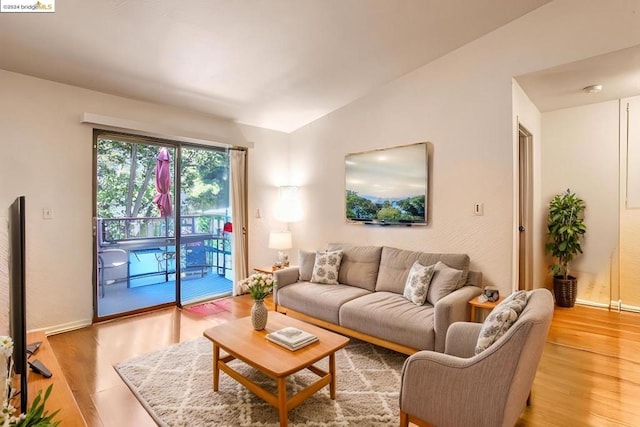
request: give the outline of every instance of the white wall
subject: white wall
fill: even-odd
[[[7,243],[6,233],[7,209],[16,196],[25,194],[27,206],[27,248],[28,328],[51,330],[70,328],[91,323],[93,298],[92,287],[92,126],[80,123],[81,113],[88,112],[146,123],[152,128],[161,128],[171,135],[193,136],[214,141],[218,138],[245,143],[237,126],[224,120],[175,108],[126,99],[0,70],[0,141],[4,160],[0,173],[0,220],[3,230],[0,240],[0,289],[8,289],[7,263],[6,259]],[[246,131],[256,142],[259,152],[268,153],[267,142],[279,139],[269,132],[264,140],[258,130]],[[42,220],[42,211],[44,207],[53,209],[54,220]],[[0,306],[7,307],[8,294],[2,291]],[[260,170],[259,161],[255,161],[251,176]],[[280,140],[275,153],[284,151]],[[6,325],[6,313],[2,313],[2,325]],[[275,169],[283,167],[276,163]]]
[[[633,4],[620,2],[583,2],[574,0],[551,3],[371,93],[365,97],[293,133],[291,149],[292,175],[303,185],[308,215],[293,230],[301,237],[300,248],[311,249],[324,247],[328,241],[344,241],[443,252],[466,252],[472,257],[472,268],[483,271],[486,283],[498,286],[501,292],[508,293],[513,288],[514,224],[514,164],[513,104],[512,77],[640,43],[640,14],[635,13]],[[420,228],[381,228],[346,225],[344,217],[344,157],[347,153],[412,143],[426,140],[433,144],[429,226]],[[473,216],[473,202],[484,202],[485,216]],[[536,271],[544,268],[537,264]]]
[[[579,107],[564,109],[542,114],[542,177],[542,200],[546,208],[553,196],[569,188],[586,202],[585,218],[586,232],[582,247],[584,253],[576,257],[570,266],[570,273],[578,278],[578,298],[608,305],[611,285],[611,272],[617,263],[618,237],[618,199],[619,195],[618,176],[618,100]]]
[[[280,223],[275,217],[274,212],[279,193],[278,186],[295,185],[290,181],[289,172],[289,148],[290,136],[287,134],[244,125],[239,126],[246,139],[254,143],[254,147],[248,151],[248,223],[249,269],[270,266],[277,260],[278,251],[267,248],[270,231],[281,231],[287,229],[287,224]]]
[[[481,88],[473,82],[487,78],[491,72],[487,67],[453,68],[455,76],[451,75],[450,61],[443,59],[432,66],[426,67],[339,111],[293,134],[292,143],[292,163],[294,174],[304,187],[309,205],[304,223],[296,225],[305,236],[303,249],[323,248],[329,240],[392,246],[438,252],[469,252],[475,269],[484,269],[487,283],[504,285],[509,283],[510,267],[511,179],[511,84],[510,77],[503,82],[493,81]],[[405,228],[359,226],[346,224],[344,197],[344,157],[347,153],[413,143],[427,140],[432,144],[428,226]],[[462,102],[467,96],[484,101],[483,113],[477,113],[473,103]],[[484,202],[485,216],[473,216],[473,202]],[[493,100],[501,97],[508,99],[501,105]],[[504,144],[495,144],[496,133]],[[450,78],[458,82],[453,86]],[[495,270],[486,269],[490,264]]]

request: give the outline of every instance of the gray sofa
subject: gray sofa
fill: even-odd
[[[299,265],[276,271],[274,276],[278,284],[273,293],[276,310],[329,329],[411,355],[420,350],[444,351],[446,332],[453,322],[469,320],[468,301],[481,293],[482,273],[469,271],[469,257],[465,254],[449,254],[429,253],[376,246],[356,246],[341,244],[330,244],[327,251],[342,250],[343,254],[338,274],[338,284],[323,284],[310,282],[316,252],[301,252]],[[416,260],[424,266],[445,263],[441,270],[437,270],[431,281],[426,303],[418,306],[404,297],[403,292],[409,271]]]

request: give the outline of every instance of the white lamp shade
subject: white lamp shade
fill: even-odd
[[[281,232],[271,232],[269,236],[269,249],[286,250],[292,248],[292,236],[290,231],[283,231]]]

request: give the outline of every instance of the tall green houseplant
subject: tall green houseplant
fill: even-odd
[[[577,294],[577,279],[569,274],[569,265],[576,255],[582,253],[581,241],[586,231],[586,227],[583,218],[585,207],[585,202],[568,188],[566,191],[555,196],[550,202],[547,223],[547,232],[548,240],[546,244],[546,251],[558,260],[551,267],[551,271],[554,277],[554,291],[556,298],[556,303],[561,306],[570,307],[574,305]]]

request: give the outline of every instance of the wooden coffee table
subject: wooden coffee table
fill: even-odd
[[[336,351],[346,346],[350,339],[340,335],[276,312],[269,312],[268,322],[265,330],[255,332],[249,317],[243,318],[204,330],[204,336],[213,342],[213,390],[218,391],[220,369],[261,398],[279,410],[280,426],[287,426],[287,412],[299,405],[307,398],[329,384],[331,400],[336,398],[336,379],[335,356]],[[318,341],[296,351],[292,351],[266,340],[266,334],[288,326],[293,326],[318,336]],[[250,380],[227,364],[237,358],[277,381],[277,394],[273,394]],[[290,398],[287,397],[286,384],[286,377],[306,368],[320,377],[318,380]],[[329,356],[329,369],[327,373],[313,364]],[[220,348],[228,353],[228,356],[220,357]]]

